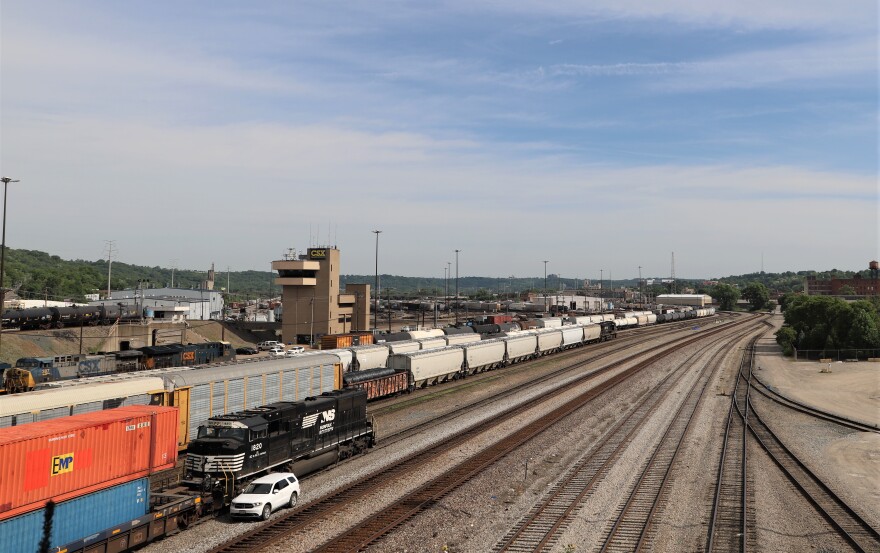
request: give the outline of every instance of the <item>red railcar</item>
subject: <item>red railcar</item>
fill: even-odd
[[[0,521],[42,507],[50,499],[59,502],[130,481],[173,467],[177,458],[178,408],[155,406],[129,406],[0,429],[0,465],[3,469],[3,476],[0,480]]]
[[[390,396],[405,392],[411,392],[414,388],[414,383],[409,372],[404,370],[398,370],[381,367],[374,369],[344,373],[343,380],[345,388],[356,388],[366,390],[368,400]]]

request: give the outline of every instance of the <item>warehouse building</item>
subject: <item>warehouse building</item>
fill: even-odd
[[[662,294],[655,297],[655,301],[657,304],[682,306],[703,307],[712,303],[713,301],[712,297],[704,294]]]
[[[804,290],[807,295],[842,296],[880,296],[880,283],[878,279],[880,275],[880,265],[877,260],[869,262],[868,278],[864,277],[860,274],[855,274],[853,278],[845,279],[841,278],[819,279],[815,276],[807,276],[804,283]]]

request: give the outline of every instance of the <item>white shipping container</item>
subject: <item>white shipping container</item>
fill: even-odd
[[[506,350],[506,346],[503,339],[491,339],[470,343],[462,346],[465,352],[465,357],[468,373],[473,374],[483,370],[500,367],[503,362]]]
[[[453,346],[391,355],[388,359],[388,367],[397,370],[403,369],[411,372],[416,387],[423,387],[452,379],[461,372],[464,359],[464,351],[461,347]]]

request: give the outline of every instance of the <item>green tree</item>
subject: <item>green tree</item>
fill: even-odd
[[[755,311],[764,309],[769,303],[769,293],[766,287],[761,283],[750,283],[742,292],[742,297],[749,301],[752,307]]]
[[[838,295],[847,296],[853,296],[857,295],[855,290],[852,286],[848,285],[844,285],[839,289],[838,294]]]
[[[721,310],[728,311],[734,310],[736,303],[740,296],[739,290],[728,284],[720,283],[712,288],[711,295],[715,301],[717,301]]]
[[[789,326],[782,326],[776,333],[776,342],[782,347],[784,355],[789,356],[793,354],[793,349],[796,344],[797,335],[793,328]]]

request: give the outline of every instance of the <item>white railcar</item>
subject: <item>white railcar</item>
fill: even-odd
[[[544,329],[537,332],[538,344],[538,352],[542,355],[557,351],[562,347],[562,333],[560,329]]]
[[[567,349],[583,345],[584,337],[583,327],[579,325],[575,326],[567,325],[560,329],[562,336],[562,348]]]
[[[563,321],[561,317],[549,317],[547,318],[543,318],[535,319],[536,324],[538,328],[559,328],[563,325]]]
[[[389,354],[389,347],[385,344],[367,345],[347,348],[353,353],[352,370],[362,371],[386,366],[386,362]]]
[[[584,342],[589,343],[594,342],[600,340],[601,336],[601,326],[597,324],[588,324],[583,327],[584,337]]]
[[[388,359],[388,367],[397,370],[407,370],[412,376],[415,387],[424,387],[457,378],[462,374],[464,359],[464,349],[457,346],[452,346],[391,355]]]
[[[444,337],[446,341],[446,345],[459,345],[477,342],[481,340],[481,336],[479,334],[471,333],[469,334],[458,334],[448,335]]]
[[[400,353],[404,353],[408,352],[417,351],[421,349],[421,345],[418,341],[414,340],[408,340],[406,341],[390,342],[386,343],[389,349],[391,354]]]
[[[428,330],[420,330],[407,332],[413,340],[426,339],[428,338],[441,337],[445,335],[441,329],[432,329]]]
[[[506,337],[502,338],[506,344],[507,353],[507,362],[512,363],[528,359],[536,355],[537,349],[537,337],[534,333],[524,332],[509,333]]]
[[[433,337],[435,338],[430,338],[415,340],[419,343],[422,350],[438,348],[447,346],[445,338],[441,337]]]
[[[490,339],[465,344],[461,346],[465,353],[465,363],[468,374],[475,374],[475,373],[500,367],[504,364],[506,349],[506,345],[504,339]]]

